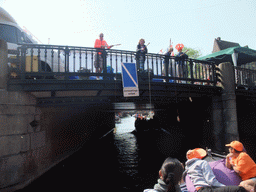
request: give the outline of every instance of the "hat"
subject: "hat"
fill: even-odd
[[[204,149],[200,148],[196,148],[192,150],[189,150],[187,153],[187,158],[190,159],[196,158],[203,159],[207,154],[207,153]]]
[[[229,144],[224,145],[230,147],[231,147],[240,152],[243,151],[244,148],[242,143],[238,141],[233,141]]]
[[[182,44],[178,44],[174,47],[178,50],[182,50],[184,47],[184,45]]]

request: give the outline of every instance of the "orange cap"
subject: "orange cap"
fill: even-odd
[[[240,152],[243,151],[244,148],[242,143],[238,141],[233,141],[229,144],[224,145],[230,147],[231,147]]]
[[[199,158],[200,159],[204,158],[207,154],[207,153],[204,149],[200,148],[196,148],[192,150],[189,150],[187,153],[187,159]]]

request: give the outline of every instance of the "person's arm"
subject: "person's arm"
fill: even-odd
[[[186,54],[184,54],[183,57],[184,59],[188,59],[188,55]]]
[[[232,169],[237,173],[240,174],[240,172],[239,168],[236,164],[232,164],[231,160],[230,160],[233,156],[233,154],[228,154],[226,158],[226,164],[225,164],[227,168]],[[242,160],[241,163],[243,162]]]
[[[181,58],[180,57],[180,53],[178,53],[175,57],[175,61],[179,61]]]
[[[233,165],[233,167],[234,171],[238,173],[238,174],[242,173],[246,173],[248,171],[252,168],[252,164],[251,163],[249,163],[253,161],[248,154],[244,153],[243,153],[239,155],[236,162],[238,164]]]
[[[137,45],[137,47],[136,52],[140,52],[141,50],[140,45]]]
[[[102,48],[106,48],[109,49],[113,47],[113,45],[109,46],[106,41],[102,41],[104,42],[104,45],[102,45]]]
[[[233,165],[233,170],[238,174],[240,174],[241,173],[238,168],[237,165]]]
[[[106,41],[104,41],[104,48],[107,47],[105,48],[110,49],[110,45],[109,47]]]
[[[227,168],[232,169],[232,165],[230,161],[230,159],[232,155],[233,154],[228,154],[226,157],[226,163],[225,164]]]
[[[146,45],[144,50],[146,54],[147,52],[148,54],[148,50]]]

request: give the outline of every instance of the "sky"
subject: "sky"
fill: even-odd
[[[104,38],[109,45],[116,44],[122,44],[113,48],[116,49],[135,51],[140,38],[145,38],[145,44],[150,43],[147,50],[151,53],[157,53],[162,49],[166,50],[170,43],[170,38],[174,47],[176,44],[181,43],[186,47],[200,50],[203,56],[212,53],[214,39],[218,37],[226,41],[236,42],[243,46],[248,45],[249,48],[256,49],[256,0],[138,0],[43,0],[0,0],[0,6],[10,13],[21,27],[25,27],[44,44],[48,44],[48,38],[50,38],[50,44],[90,47],[94,46],[95,39],[97,39],[100,33],[104,33]]]

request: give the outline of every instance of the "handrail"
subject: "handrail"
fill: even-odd
[[[235,72],[235,79],[237,87],[247,87],[245,88],[251,87],[255,87],[256,83],[256,70],[244,68],[242,67],[237,67],[239,66],[235,67],[234,66]]]
[[[32,78],[40,79],[73,80],[83,80],[96,79],[94,77],[99,76],[105,80],[117,80],[121,78],[121,62],[129,62],[136,63],[136,51],[131,51],[112,49],[103,49],[88,47],[65,46],[57,45],[31,44],[20,44],[17,50],[16,59],[18,63],[16,69],[19,73],[18,77],[22,79],[22,80]],[[152,53],[147,53],[145,56],[144,70],[138,72],[138,76],[140,80],[148,80],[148,73],[150,73],[151,81],[162,82],[181,83],[207,85],[211,85],[215,86],[217,81],[216,77],[215,66],[214,62],[201,61],[194,59],[178,60],[175,57]],[[97,73],[94,64],[99,56],[99,52],[103,63],[103,73]]]

